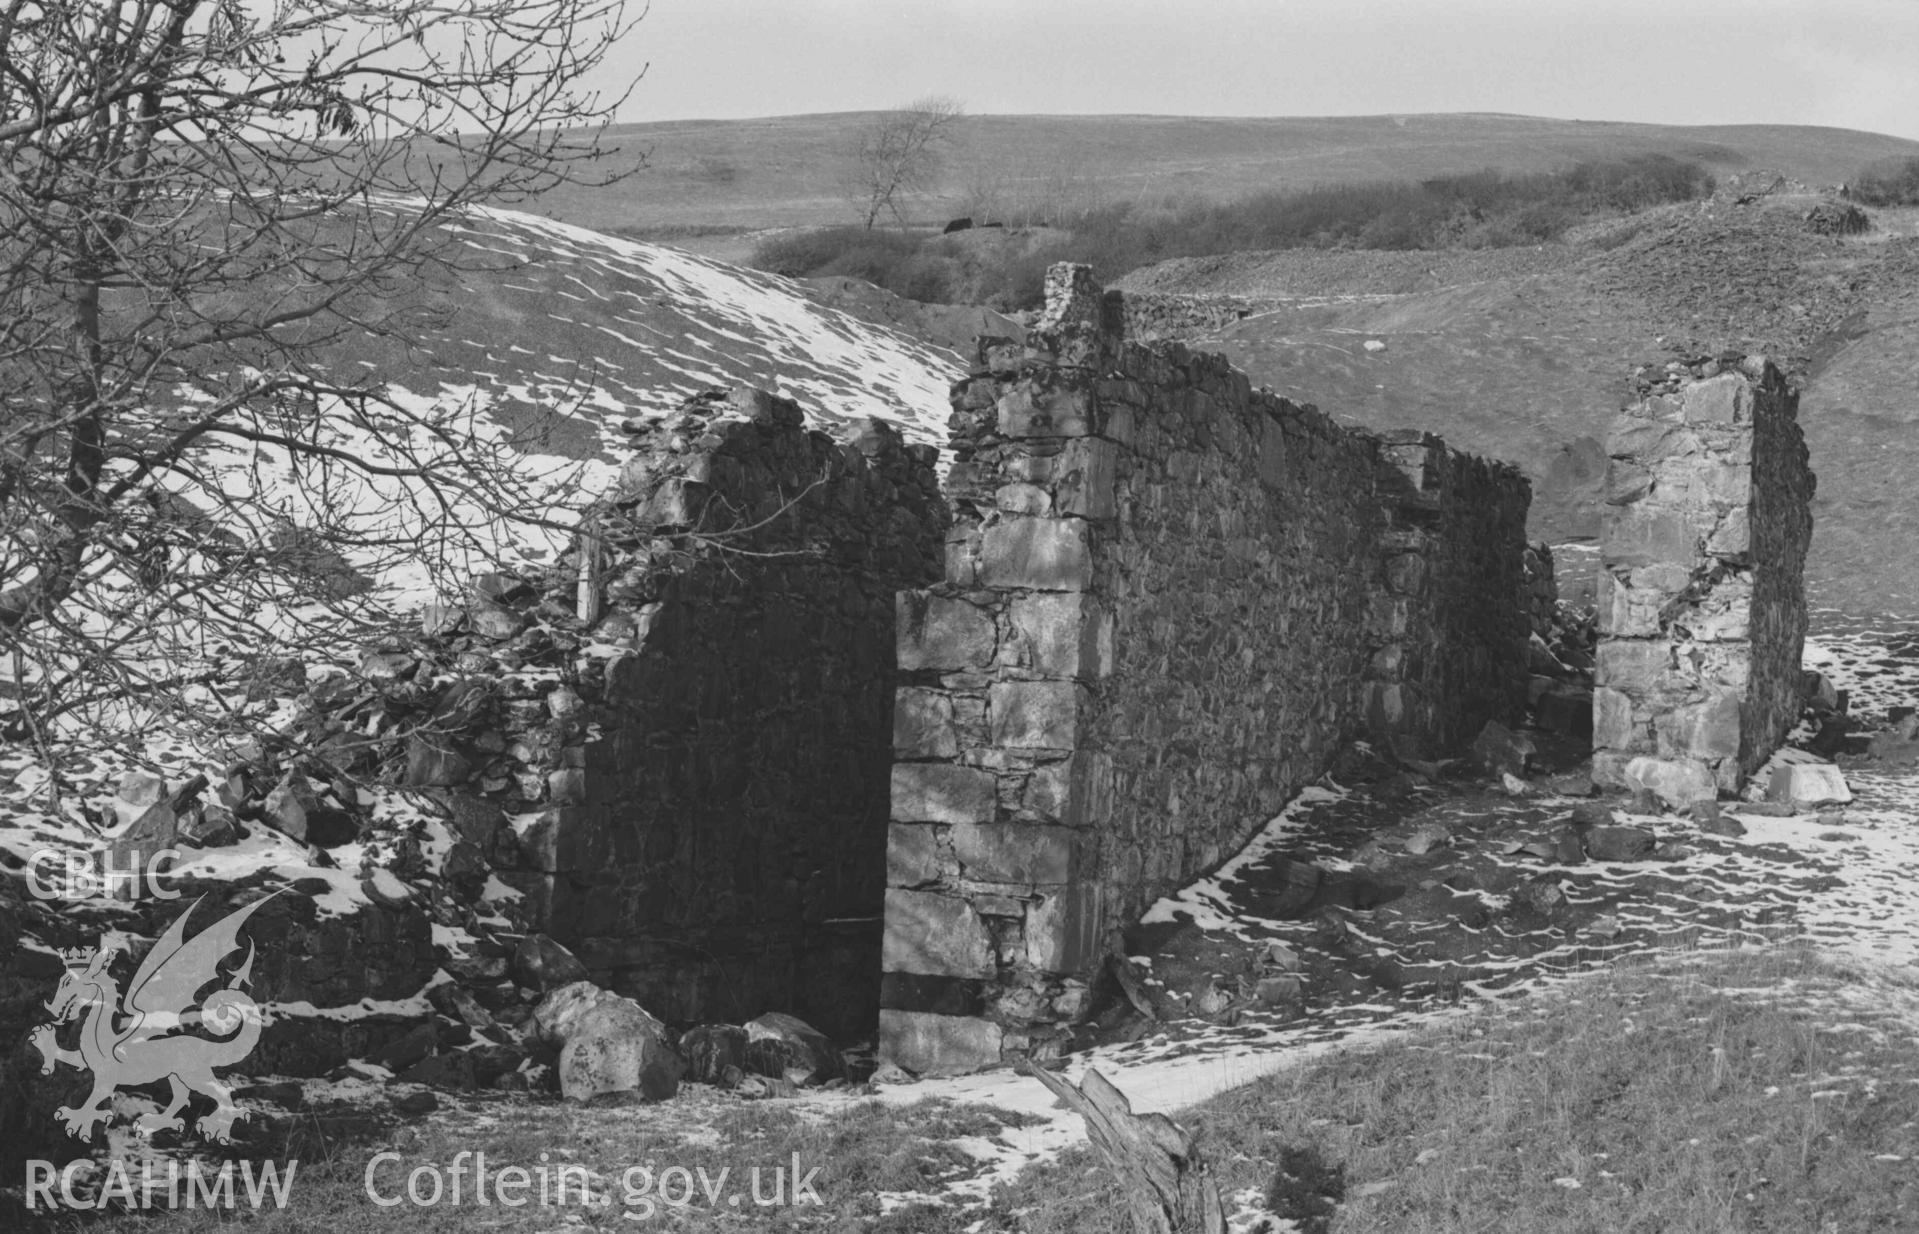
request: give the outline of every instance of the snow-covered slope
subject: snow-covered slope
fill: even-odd
[[[319,428],[301,431],[312,449],[298,467],[273,443],[209,438],[191,474],[165,480],[183,509],[214,514],[221,543],[270,543],[281,528],[336,528],[338,555],[370,585],[359,619],[400,615],[450,593],[497,559],[543,561],[564,539],[574,513],[609,484],[627,451],[623,422],[664,416],[699,391],[748,384],[793,398],[814,426],[834,432],[869,416],[892,421],[910,442],[944,444],[949,384],[963,373],[958,355],[818,303],[792,281],[664,247],[615,238],[513,211],[486,208],[445,227],[446,247],[407,284],[383,288],[367,320],[397,309],[423,325],[406,340],[370,332],[342,334],[316,357],[345,382],[371,380],[404,409],[457,408],[457,431],[442,438],[393,418],[326,408]],[[144,585],[104,558],[74,596],[121,662],[159,677],[197,663],[213,689],[234,692],[241,668],[301,618],[312,626],[314,605],[254,595],[236,616],[215,608],[154,611]],[[218,767],[204,761],[222,735],[148,723],[97,706],[57,724],[68,784],[97,797],[126,765],[156,766],[172,776]],[[43,842],[84,843],[89,836],[29,805],[44,781],[31,748],[0,745],[0,852],[20,853]],[[417,481],[393,479],[406,468],[462,455],[507,458],[525,480],[511,488],[544,526],[508,519],[457,482],[423,498]],[[337,646],[303,648],[306,663],[355,664],[374,625],[339,623]],[[396,471],[363,473],[330,459],[355,459]],[[256,292],[266,307],[277,292],[265,279]],[[12,666],[0,664],[0,690],[8,685]]]
[[[620,445],[619,419],[665,412],[700,390],[751,383],[797,400],[821,428],[875,415],[895,422],[910,441],[944,445],[948,385],[962,373],[958,355],[818,304],[791,281],[659,245],[623,240],[515,211],[480,210],[452,230],[465,251],[451,254],[456,262],[493,267],[462,272],[430,271],[414,293],[427,305],[452,309],[449,320],[409,352],[373,339],[352,358],[417,393],[475,390],[483,396],[487,415],[510,427],[528,412],[564,409],[578,400],[573,431],[555,434],[549,447],[574,458]]]
[[[798,401],[813,426],[833,433],[870,416],[890,421],[910,442],[944,445],[949,386],[963,371],[958,354],[820,304],[799,283],[662,246],[625,240],[511,211],[486,208],[444,227],[437,258],[363,310],[370,321],[397,313],[409,322],[406,339],[349,331],[314,357],[344,383],[373,382],[408,416],[373,424],[336,404],[306,436],[326,457],[360,459],[398,474],[421,467],[455,473],[474,457],[505,463],[514,483],[486,485],[483,498],[454,483],[419,501],[384,476],[321,460],[290,469],[281,451],[246,440],[209,445],[200,473],[297,525],[341,527],[333,542],[379,545],[379,551],[343,554],[391,608],[404,611],[442,595],[450,584],[499,560],[543,560],[561,546],[574,512],[608,486],[627,451],[623,423],[663,416],[700,391],[752,385]],[[198,508],[217,505],[217,498],[188,484],[175,495]],[[502,514],[536,515],[544,527]],[[228,528],[257,538],[265,529]]]

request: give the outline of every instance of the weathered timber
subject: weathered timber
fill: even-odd
[[[1021,1060],[1019,1069],[1042,1082],[1070,1109],[1085,1119],[1090,1140],[1124,1191],[1136,1234],[1225,1234],[1226,1226],[1218,1186],[1207,1171],[1189,1134],[1163,1114],[1135,1115],[1126,1096],[1095,1070],[1088,1070],[1084,1082],[1078,1087],[1027,1060]]]

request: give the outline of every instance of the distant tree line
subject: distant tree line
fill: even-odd
[[[1155,212],[1120,203],[1095,208],[1072,226],[1106,275],[1171,257],[1302,247],[1404,250],[1505,247],[1553,242],[1580,221],[1711,195],[1715,182],[1701,165],[1657,154],[1620,159],[1584,161],[1562,171],[1514,174],[1490,170],[1420,180],[1330,185],[1289,192],[1271,192],[1228,203],[1194,202]]]
[[[1071,211],[1051,209],[1040,218],[1061,233],[1043,253],[1008,244],[998,253],[964,242],[859,226],[790,233],[762,243],[753,258],[757,267],[793,277],[842,275],[862,278],[908,298],[939,302],[971,301],[1011,310],[1037,304],[1045,266],[1060,259],[1089,263],[1103,281],[1169,258],[1291,248],[1427,250],[1535,245],[1557,241],[1580,222],[1710,196],[1715,182],[1701,165],[1661,154],[1584,161],[1559,171],[1515,174],[1491,170],[1412,181],[1382,181],[1267,192],[1227,203],[1185,198],[1166,204],[1082,201]],[[971,184],[967,200],[984,199],[985,190]],[[1011,190],[998,184],[991,195],[1002,200]],[[1047,201],[1064,202],[1068,196],[1055,192]]]
[[[1846,196],[1863,204],[1877,206],[1919,205],[1919,157],[1908,157],[1902,159],[1881,161],[1863,168],[1845,187]]]

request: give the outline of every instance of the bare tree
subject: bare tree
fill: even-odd
[[[423,276],[471,266],[483,251],[461,239],[486,202],[511,201],[590,173],[605,123],[622,100],[586,90],[583,80],[640,18],[614,0],[0,0],[0,726],[9,738],[43,740],[64,716],[145,724],[194,708],[202,719],[231,703],[232,678],[263,649],[340,636],[384,619],[374,582],[388,566],[432,569],[496,551],[508,525],[543,521],[545,486],[461,404],[409,397],[341,357],[354,338],[411,339],[434,321],[408,293]]]
[[[949,96],[930,95],[878,115],[854,133],[846,189],[867,230],[871,230],[883,214],[890,214],[903,225],[905,200],[935,183],[954,124],[963,116],[963,103]]]

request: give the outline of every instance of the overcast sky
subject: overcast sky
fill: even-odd
[[[1797,123],[1864,129],[1919,139],[1919,0],[652,0],[651,12],[628,42],[628,67],[651,64],[622,117],[630,121],[745,117],[883,108],[929,92],[956,95],[973,113],[1137,113],[1276,116],[1476,111],[1682,124]]]

